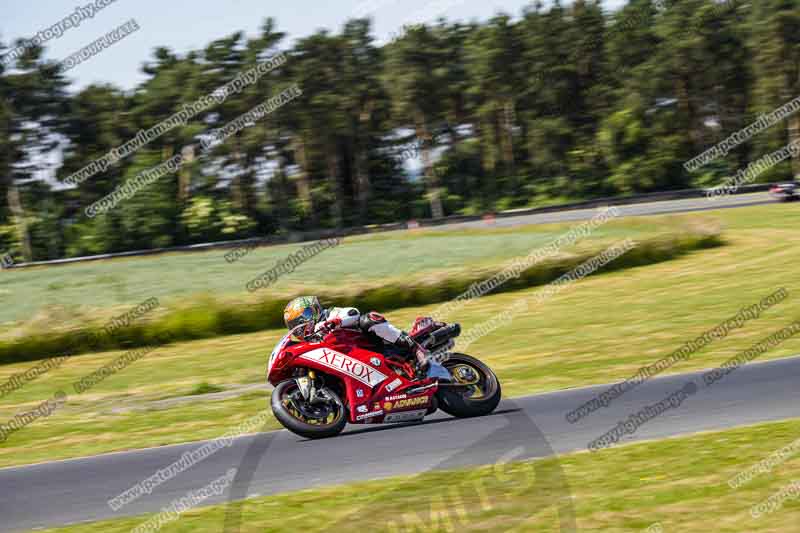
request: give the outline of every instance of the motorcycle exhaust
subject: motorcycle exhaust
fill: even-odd
[[[433,331],[425,342],[426,347],[438,345],[452,338],[460,336],[461,330],[460,324],[456,323]]]

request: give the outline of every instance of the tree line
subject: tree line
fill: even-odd
[[[437,22],[407,26],[390,42],[378,47],[369,19],[351,19],[337,33],[322,29],[289,45],[274,19],[266,18],[255,37],[238,32],[182,55],[160,46],[142,66],[145,79],[131,91],[100,83],[72,92],[62,65],[44,59],[42,46],[28,46],[10,60],[0,60],[0,195],[0,254],[9,253],[16,260],[37,260],[380,223],[424,217],[478,213],[568,200],[717,185],[762,155],[800,139],[800,113],[792,115],[691,173],[683,164],[778,107],[800,96],[800,0],[632,0],[612,14],[604,11],[599,1],[577,0],[569,5],[533,3],[514,16],[499,14],[484,22]],[[244,73],[279,53],[287,60],[254,82],[76,185],[65,179]],[[148,185],[100,216],[87,217],[84,209],[177,154],[183,154],[181,168]],[[291,87],[299,88],[298,97],[202,151],[203,138]],[[800,175],[800,159],[795,157],[761,172],[756,181],[782,181]],[[14,43],[0,44],[0,56],[14,48]],[[409,170],[409,160],[420,161],[420,170]]]

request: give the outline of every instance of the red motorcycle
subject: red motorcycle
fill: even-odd
[[[326,334],[298,339],[302,325],[288,333],[277,344],[271,354],[267,370],[268,381],[275,387],[271,397],[271,407],[276,417],[288,430],[307,438],[321,438],[335,436],[348,424],[392,423],[418,421],[439,409],[455,417],[471,417],[489,414],[495,409],[501,398],[501,385],[491,369],[477,359],[464,354],[452,353],[441,363],[434,361],[424,375],[419,375],[415,366],[395,347],[381,346],[360,331],[340,328]],[[436,322],[430,318],[418,318],[409,335],[432,353],[440,353],[452,345],[452,339],[460,335],[460,325]]]

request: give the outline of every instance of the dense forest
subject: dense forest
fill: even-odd
[[[320,31],[289,44],[277,21],[266,19],[257,37],[236,33],[183,55],[158,47],[142,67],[147,79],[129,92],[107,84],[72,91],[61,64],[43,59],[43,49],[31,46],[14,61],[0,61],[0,195],[0,252],[27,261],[406,220],[415,218],[508,209],[574,199],[716,185],[765,154],[800,139],[800,112],[789,116],[690,173],[684,163],[800,95],[800,0],[654,0],[632,0],[621,10],[606,13],[599,1],[577,0],[570,5],[533,3],[517,15],[500,14],[485,22],[459,23],[445,21],[405,27],[387,44],[378,47],[369,19],[350,19],[338,33]],[[281,53],[286,60],[237,93],[201,111],[77,185],[67,185],[66,178],[244,73]],[[183,163],[97,217],[86,216],[86,207],[177,154]],[[204,136],[289,89],[295,96],[257,120],[249,120],[219,143],[203,143]],[[759,174],[754,181],[778,181],[800,176],[800,158],[794,157]],[[16,43],[0,43],[1,56]],[[409,167],[411,161],[421,161],[420,171]]]

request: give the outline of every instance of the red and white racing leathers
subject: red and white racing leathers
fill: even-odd
[[[392,325],[381,314],[374,312],[362,314],[355,308],[349,307],[343,308],[335,307],[324,311],[323,320],[318,323],[315,328],[316,333],[322,330],[330,331],[339,327],[345,328],[358,329],[374,335],[388,343],[409,350],[409,355],[414,354],[422,367],[427,366],[427,351],[418,344],[406,333]]]

